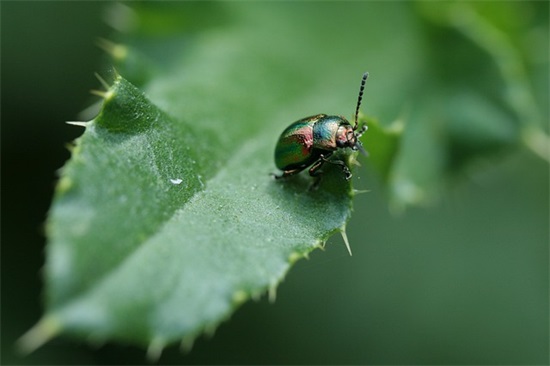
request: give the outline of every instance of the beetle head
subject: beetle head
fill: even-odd
[[[360,151],[362,154],[367,155],[359,139],[359,138],[367,129],[367,125],[363,126],[358,130],[354,129],[350,124],[347,123],[340,125],[336,134],[336,145],[341,148],[348,147],[355,151]]]
[[[336,135],[336,143],[337,147],[342,148],[348,147],[352,148],[356,145],[357,141],[357,137],[354,130],[350,124],[346,121],[345,123],[339,126]]]

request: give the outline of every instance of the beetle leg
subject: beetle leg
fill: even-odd
[[[330,161],[326,161],[332,164],[339,165],[341,168],[345,176],[346,181],[347,180],[350,180],[352,176],[352,174],[350,170],[344,162],[340,160]]]
[[[324,162],[326,162],[326,160],[322,154],[320,158],[320,159],[315,162],[309,170],[309,175],[313,177],[317,177],[321,175],[323,173],[320,169]]]
[[[318,187],[323,173],[320,169],[323,164],[328,161],[325,156],[321,154],[318,160],[313,164],[309,170],[309,175],[316,178],[310,187],[309,190],[316,190]]]
[[[280,179],[297,174],[304,169],[291,169],[293,170],[289,170],[283,171],[284,172],[280,175],[278,175],[274,173],[271,173],[271,177],[272,176],[276,179]]]
[[[330,152],[326,154],[320,154],[319,159],[313,164],[309,170],[309,172],[310,176],[314,177],[318,177],[323,173],[320,169],[322,165],[326,162],[332,162],[327,159],[332,153],[333,152]]]
[[[342,165],[342,169],[345,175],[345,179],[349,181],[352,177],[352,174],[349,168],[344,164]]]
[[[352,174],[350,170],[344,161],[338,160],[328,160],[325,156],[321,155],[318,163],[320,162],[319,166],[320,165],[325,162],[340,166],[345,176],[345,180],[350,180],[352,176]],[[310,175],[312,175],[311,172],[317,163],[310,169]]]

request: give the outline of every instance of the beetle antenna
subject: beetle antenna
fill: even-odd
[[[362,77],[358,99],[355,114],[354,125],[353,130],[356,130],[358,126],[358,115],[360,106],[362,99],[366,81],[370,73],[366,72],[365,72]]]

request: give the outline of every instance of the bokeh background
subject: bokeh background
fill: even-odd
[[[522,148],[487,159],[447,186],[443,194],[429,206],[412,207],[397,215],[389,207],[387,189],[368,164],[360,169],[358,184],[371,192],[356,197],[354,214],[347,230],[355,254],[350,259],[340,238],[330,239],[325,252],[315,251],[309,260],[298,262],[279,289],[275,304],[264,299],[246,304],[211,337],[200,337],[190,354],[182,354],[175,346],[165,350],[160,363],[361,364],[547,364],[549,360],[549,312],[548,269],[549,219],[549,164]],[[14,341],[38,320],[42,312],[40,271],[44,263],[42,227],[52,196],[57,170],[70,155],[64,146],[82,132],[77,128],[66,125],[63,121],[77,119],[80,112],[97,100],[88,91],[99,86],[93,72],[105,73],[110,64],[95,43],[98,37],[108,38],[114,31],[103,22],[108,4],[100,2],[1,2],[1,7],[2,237],[1,323],[3,364],[132,364],[145,362],[145,352],[137,347],[113,344],[91,346],[83,342],[60,337],[28,357],[14,353]],[[548,34],[548,2],[527,2],[517,7]],[[539,95],[546,124],[548,120],[548,79],[536,81],[547,92]],[[431,38],[441,44],[442,60],[450,46],[448,39]],[[374,99],[392,98],[391,90],[384,89]],[[514,14],[504,10],[499,19],[504,22]],[[541,54],[549,55],[547,42]],[[521,32],[521,24],[511,25]]]

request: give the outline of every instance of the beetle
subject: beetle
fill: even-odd
[[[328,163],[340,166],[345,176],[346,180],[350,180],[352,176],[350,169],[344,161],[337,159],[328,159],[334,152],[341,149],[350,148],[355,151],[359,150],[362,154],[367,155],[358,138],[368,129],[366,125],[358,130],[358,114],[368,74],[367,72],[362,76],[353,127],[348,120],[342,116],[338,116],[322,114],[315,115],[301,119],[293,123],[282,132],[276,145],[274,157],[277,168],[284,172],[279,175],[271,173],[275,179],[285,178],[296,174],[309,167],[309,175],[318,178],[314,185],[318,184],[322,173],[321,168],[323,164]]]

